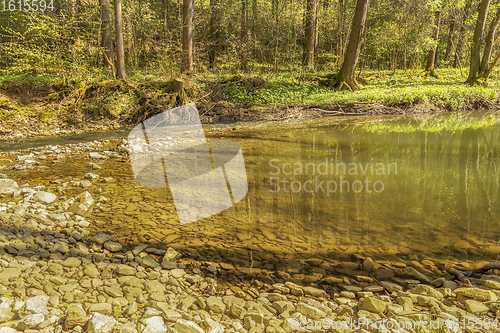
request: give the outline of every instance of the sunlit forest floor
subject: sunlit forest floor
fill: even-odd
[[[375,109],[379,113],[394,113],[394,110],[426,112],[499,108],[499,86],[500,80],[498,72],[493,73],[487,86],[469,86],[464,83],[468,71],[456,69],[441,69],[437,71],[439,78],[427,77],[420,70],[364,71],[357,77],[363,83],[358,91],[334,91],[328,84],[331,73],[306,73],[298,71],[284,71],[275,74],[264,70],[251,73],[217,72],[197,73],[188,77],[175,77],[151,71],[134,73],[124,83],[104,75],[90,75],[82,79],[72,80],[43,76],[0,76],[0,124],[5,134],[23,118],[26,129],[31,130],[39,125],[63,128],[84,126],[89,123],[101,123],[112,124],[113,128],[132,125],[152,115],[184,103],[195,102],[204,122],[274,119],[272,114],[281,114],[291,109],[327,111],[322,115],[332,115],[328,110],[334,110],[333,115],[369,113]],[[179,91],[179,81],[183,87]]]

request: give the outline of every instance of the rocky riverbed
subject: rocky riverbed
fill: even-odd
[[[202,226],[182,228],[164,214],[154,215],[166,203],[146,209],[148,221],[160,218],[168,227],[157,231],[154,224],[141,224],[139,232],[123,222],[142,219],[140,205],[144,196],[132,196],[130,203],[115,205],[111,188],[122,181],[110,175],[105,166],[109,160],[127,162],[128,143],[107,140],[61,146],[51,146],[0,154],[0,306],[0,333],[18,332],[282,332],[424,332],[439,328],[443,332],[500,331],[499,315],[500,279],[495,270],[470,276],[471,285],[464,285],[446,272],[451,266],[466,271],[482,266],[486,262],[465,260],[458,263],[449,258],[438,259],[415,254],[372,258],[357,245],[337,249],[343,254],[333,258],[326,252],[314,252],[298,246],[294,257],[281,246],[273,228],[259,227],[257,237],[241,231],[232,235],[244,248],[228,247],[214,241],[206,235],[215,230]],[[488,249],[494,253],[493,244],[474,247],[465,241],[459,241],[453,246],[457,252]],[[120,216],[120,208],[126,218],[118,223],[102,221]],[[195,231],[203,232],[206,237],[200,237]],[[127,238],[127,230],[136,236]]]

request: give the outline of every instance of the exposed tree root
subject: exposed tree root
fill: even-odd
[[[424,76],[429,76],[433,77],[437,79],[439,79],[439,75],[436,72],[434,68],[430,68],[432,69],[426,69],[423,73]]]

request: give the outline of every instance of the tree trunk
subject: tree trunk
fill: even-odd
[[[460,27],[458,35],[458,42],[455,51],[455,56],[453,66],[455,68],[457,68],[460,63],[460,61],[462,50],[465,32],[466,26],[465,22],[469,14],[470,9],[472,4],[472,0],[468,0],[464,8],[461,19],[460,20]]]
[[[358,61],[366,18],[369,4],[369,0],[357,0],[355,12],[352,24],[351,32],[347,49],[342,67],[336,77],[334,87],[338,90],[344,90],[344,89],[353,91],[359,89],[355,79],[355,71]]]
[[[345,0],[339,0],[339,14],[337,28],[337,55],[338,59],[337,66],[340,67],[341,62],[344,57],[344,50],[343,29],[344,24],[345,8]]]
[[[456,25],[456,21],[455,17],[452,17],[449,27],[449,35],[448,37],[446,49],[443,61],[444,61],[445,64],[447,64],[451,51],[453,42],[453,38],[455,30]]]
[[[116,33],[116,37],[117,69],[118,79],[126,79],[125,64],[124,53],[123,30],[122,16],[121,5],[121,0],[114,0],[115,25]]]
[[[303,49],[303,64],[304,69],[308,69],[314,72],[314,53],[316,40],[317,16],[317,0],[306,0],[306,8],[304,21],[305,23],[305,37]]]
[[[112,34],[111,29],[110,6],[109,0],[100,0],[101,10],[102,29],[101,32],[102,38],[101,45],[104,49],[104,63],[107,68],[114,71],[114,63],[115,61],[114,56]]]
[[[489,63],[492,52],[495,39],[495,34],[500,22],[500,9],[498,9],[496,15],[495,19],[491,22],[487,36],[485,40],[485,47],[481,63],[480,70],[481,73],[486,73],[489,67]]]
[[[211,0],[210,2],[211,16],[210,20],[211,42],[211,48],[209,53],[209,57],[210,63],[213,69],[217,69],[217,60],[219,45],[219,17],[218,19],[219,5],[218,0]]]
[[[241,67],[244,72],[248,71],[247,44],[248,39],[247,24],[247,0],[241,0],[242,4],[241,15],[241,31],[240,36],[241,50],[240,54],[241,58]]]
[[[467,81],[470,84],[475,84],[478,78],[480,69],[480,57],[481,41],[482,41],[490,4],[490,0],[482,0],[480,6],[477,20],[472,43],[470,61],[470,68],[469,75]]]
[[[425,70],[427,74],[434,77],[438,77],[435,71],[435,64],[437,45],[439,36],[441,11],[435,11],[434,13],[433,28],[432,37],[434,44],[428,52],[426,66]]]
[[[193,12],[194,0],[183,0],[183,41],[182,45],[183,53],[182,66],[181,71],[184,73],[191,73],[193,70]]]

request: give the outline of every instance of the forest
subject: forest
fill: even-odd
[[[500,49],[496,42],[500,16],[500,3],[489,0],[217,0],[58,0],[1,0],[0,5],[0,117],[6,118],[16,114],[35,116],[45,122],[63,113],[69,122],[107,118],[133,122],[172,106],[194,101],[206,107],[206,111],[217,110],[223,104],[226,111],[232,107],[256,110],[297,107],[336,107],[337,113],[350,113],[342,105],[379,103],[400,109],[420,105],[429,110],[498,109],[498,72],[495,68],[500,59]]]

